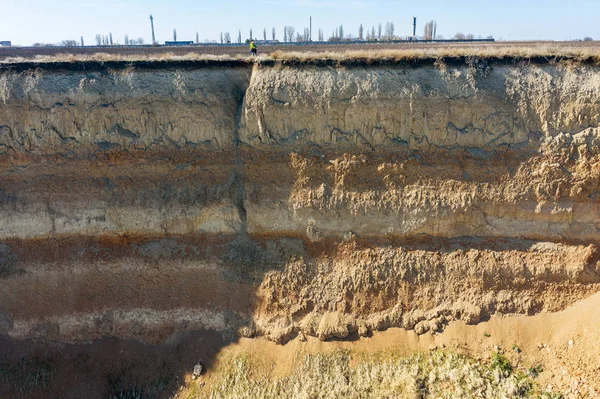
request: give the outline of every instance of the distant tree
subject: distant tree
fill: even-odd
[[[393,22],[387,22],[385,26],[385,36],[387,40],[392,40],[394,37],[395,27]]]
[[[266,28],[264,28],[263,33],[263,37],[264,41],[267,41],[267,32]]]
[[[239,30],[238,33],[238,43],[241,44],[242,42],[242,37],[241,30]]]
[[[224,36],[222,31],[220,34],[220,43],[223,44],[224,42]],[[198,39],[197,42],[198,44]]]
[[[106,35],[104,35],[102,41],[103,41],[103,45],[108,45],[109,43],[108,36]]]
[[[249,39],[252,40],[253,38],[253,32],[252,27],[249,31]]]
[[[435,33],[437,25],[437,23],[433,20],[426,23],[424,29],[424,39],[427,40],[433,40],[435,37]]]
[[[77,41],[75,40],[63,40],[60,45],[64,47],[76,47],[77,45]]]
[[[225,32],[224,37],[225,44],[226,43],[231,43],[231,36],[229,32]]]
[[[102,36],[100,34],[96,34],[95,38],[96,44],[97,46],[101,46],[102,42]]]
[[[361,23],[359,27],[358,36],[359,40],[364,40],[363,33],[364,35],[364,29],[362,24]]]
[[[344,30],[343,25],[340,25],[339,30],[339,37],[342,39],[344,39]]]
[[[371,40],[376,40],[376,35],[375,26],[372,26],[371,35]]]
[[[454,39],[457,40],[472,40],[474,39],[474,35],[470,33],[469,34],[465,34],[461,32],[459,32],[455,34]]]
[[[111,32],[109,32],[109,44],[112,45],[113,45],[113,37]]]
[[[303,41],[307,42],[310,41],[310,29],[308,28],[304,28],[304,30]]]
[[[84,41],[83,35],[82,37],[81,35],[80,42],[82,47],[83,47],[85,46]]]
[[[126,45],[130,45],[131,43],[128,35],[125,35],[124,40],[124,44]]]
[[[275,41],[276,39],[276,30],[274,26],[272,29],[272,40]]]
[[[195,43],[198,44],[199,44],[199,33],[197,30],[195,38]],[[223,41],[223,34],[221,31],[221,44]]]
[[[323,42],[324,40],[324,33],[322,29],[320,28],[318,32],[318,38],[320,42]]]
[[[296,30],[295,27],[291,26],[287,26],[286,28],[287,32],[287,37],[289,42],[293,41]]]
[[[177,39],[177,32],[175,28],[173,31],[173,41],[175,41],[176,43]]]
[[[585,41],[593,41],[593,38],[591,37],[586,37],[582,40]]]
[[[382,36],[382,25],[383,24],[379,23],[378,28],[378,37],[377,35],[378,40],[381,40]]]
[[[284,34],[283,41],[286,42],[287,42],[287,26],[284,26]]]
[[[140,36],[137,40],[137,44],[140,45],[144,45],[145,43],[144,39],[141,37]]]

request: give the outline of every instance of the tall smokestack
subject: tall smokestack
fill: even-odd
[[[417,18],[415,17],[413,17],[413,38],[417,37],[416,36],[416,30]]]
[[[155,32],[154,30],[153,17],[154,16],[150,15],[151,24],[152,34],[152,44],[155,45],[156,45]]]

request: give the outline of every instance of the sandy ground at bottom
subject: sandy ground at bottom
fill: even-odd
[[[211,383],[219,374],[220,366],[232,358],[241,355],[251,356],[272,369],[275,375],[284,375],[292,371],[297,353],[325,353],[340,349],[349,350],[357,354],[378,352],[391,350],[407,354],[439,348],[445,348],[467,354],[484,362],[495,350],[501,350],[518,368],[525,369],[540,365],[544,371],[535,379],[542,390],[549,389],[563,393],[566,398],[600,398],[600,292],[561,312],[540,314],[533,316],[509,316],[491,319],[476,325],[467,325],[462,322],[452,322],[442,333],[421,335],[402,329],[392,329],[375,333],[370,337],[344,341],[323,341],[310,337],[304,341],[298,338],[284,345],[279,345],[262,338],[253,339],[243,338],[220,351],[214,366],[196,383],[187,378],[188,384],[205,383],[203,391],[210,390]]]

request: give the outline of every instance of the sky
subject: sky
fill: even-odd
[[[0,0],[0,40],[10,40],[15,45],[30,45],[34,43],[58,43],[64,40],[79,40],[82,35],[86,45],[93,45],[96,34],[113,34],[114,40],[123,43],[126,34],[132,39],[140,37],[147,43],[152,42],[149,16],[153,13],[157,42],[173,39],[173,29],[177,29],[178,40],[195,40],[197,31],[201,40],[219,40],[220,32],[230,32],[233,40],[237,39],[238,29],[246,39],[252,27],[254,37],[261,39],[265,27],[270,38],[271,28],[276,27],[277,39],[282,40],[284,25],[292,25],[299,31],[309,26],[309,17],[313,17],[313,39],[317,38],[318,29],[323,28],[326,39],[338,25],[344,25],[344,32],[357,36],[360,23],[367,28],[380,23],[393,22],[398,36],[410,35],[412,31],[412,17],[417,16],[417,34],[422,34],[424,25],[428,20],[437,20],[439,34],[448,39],[460,32],[493,37],[500,40],[568,40],[582,39],[587,36],[600,39],[600,25],[597,21],[600,10],[600,0],[424,0],[220,0],[169,0]]]

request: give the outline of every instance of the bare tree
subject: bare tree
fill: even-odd
[[[434,39],[434,32],[436,23],[433,20],[426,23],[424,29],[424,39],[426,40],[430,40]]]
[[[310,29],[305,27],[304,30],[303,41],[307,42],[310,41]]]
[[[242,42],[242,37],[241,30],[239,30],[238,33],[238,43],[241,44]]]
[[[125,45],[129,45],[131,44],[129,38],[128,34],[127,36],[126,34],[124,38],[124,43]]]
[[[383,24],[379,23],[378,28],[378,40],[381,40],[382,36],[382,25]]]
[[[249,40],[253,40],[253,32],[252,27],[249,31]]]
[[[113,37],[111,32],[109,32],[109,44],[112,45],[113,45]]]
[[[294,35],[296,31],[295,27],[291,26],[287,26],[286,28],[287,32],[287,37],[289,42],[293,41]]]
[[[77,41],[75,40],[63,40],[60,44],[61,46],[66,47],[76,47],[77,45]]]
[[[340,25],[339,30],[339,37],[342,39],[344,39],[344,30],[343,25]]]
[[[392,40],[394,37],[395,27],[393,22],[387,22],[385,28],[385,36],[387,40]]]
[[[359,40],[364,40],[364,29],[362,24],[361,23],[359,27],[358,36]]]
[[[226,43],[231,43],[231,36],[229,32],[225,32],[224,37],[225,44]]]
[[[97,47],[98,45],[99,47],[102,43],[102,36],[100,34],[96,34],[95,39]]]
[[[266,28],[264,28],[263,32],[263,36],[265,43],[267,40],[267,32]]]
[[[322,29],[320,28],[318,32],[318,39],[321,43],[322,42],[324,41],[324,33]]]
[[[276,30],[274,26],[272,29],[271,35],[272,33],[272,40],[275,41],[276,39]]]
[[[137,44],[140,45],[144,45],[145,43],[144,39],[141,37],[140,36],[137,40]]]
[[[283,41],[286,42],[287,42],[287,26],[284,26],[284,34]]]
[[[375,26],[372,26],[371,35],[371,40],[376,40],[376,35]]]
[[[85,46],[84,41],[83,35],[82,37],[81,35],[80,42],[82,47],[83,47]]]
[[[195,43],[198,44],[199,44],[199,33],[198,31],[196,32]],[[223,38],[223,33],[221,31],[221,43]]]
[[[222,31],[220,34],[220,43],[223,44],[224,42],[224,36]]]

